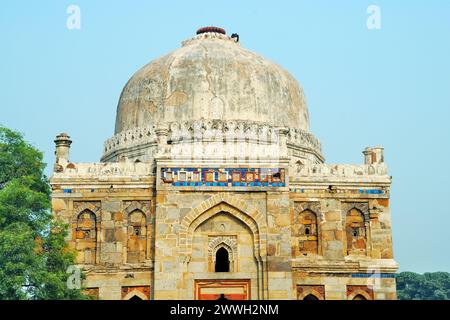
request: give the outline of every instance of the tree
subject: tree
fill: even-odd
[[[67,234],[67,227],[52,219],[50,211],[50,189],[48,180],[44,173],[45,166],[42,153],[26,142],[21,134],[0,126],[0,299],[82,299],[89,298],[79,290],[67,288],[66,282],[69,275],[65,273],[68,266],[74,264],[75,254],[69,250],[64,238]]]
[[[396,278],[398,299],[403,300],[450,300],[450,273],[442,272],[424,273],[423,275],[411,272],[403,272],[398,274]]]

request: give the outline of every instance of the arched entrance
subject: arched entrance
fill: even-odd
[[[215,265],[215,272],[229,272],[230,270],[230,266],[229,255],[228,250],[223,247],[222,247],[217,250],[216,254]]]
[[[267,293],[267,281],[264,277],[265,256],[267,251],[265,241],[261,241],[261,235],[267,234],[267,225],[261,214],[249,204],[224,193],[215,195],[192,210],[180,222],[179,237],[180,252],[186,257],[183,259],[186,275],[183,281],[187,281],[186,286],[194,285],[194,299],[213,298],[218,299],[222,293],[229,300],[229,294],[233,294],[234,298],[245,299],[264,299]],[[231,274],[225,278],[216,273],[226,272]],[[237,242],[239,249],[235,248]],[[238,208],[243,207],[245,211]]]
[[[310,294],[306,295],[303,299],[303,300],[307,300],[312,301],[319,300],[316,296],[312,294]]]

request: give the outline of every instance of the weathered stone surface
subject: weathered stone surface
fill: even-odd
[[[121,210],[121,201],[113,200],[109,200],[109,199],[102,202],[102,210],[110,212],[117,212]]]
[[[395,299],[395,278],[381,277],[372,291],[370,278],[355,276],[374,270],[386,275],[394,274],[398,267],[393,258],[389,201],[391,179],[385,166],[382,147],[367,148],[364,152],[364,165],[324,164],[320,143],[309,131],[308,113],[303,92],[292,77],[278,66],[240,47],[234,39],[215,33],[196,36],[174,52],[150,63],[135,74],[125,87],[119,103],[115,135],[105,143],[103,163],[70,163],[68,146],[58,143],[56,170],[51,178],[53,213],[69,225],[68,247],[77,250],[77,263],[87,269],[85,287],[103,299],[195,299],[200,289],[210,290],[211,295],[225,291],[236,299],[302,299],[309,295],[322,299],[351,299],[362,296],[368,299]],[[262,181],[275,185],[255,185]],[[261,173],[276,169],[266,176]]]

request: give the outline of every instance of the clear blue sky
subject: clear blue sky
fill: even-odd
[[[392,206],[394,253],[403,271],[450,271],[450,167],[447,161],[450,157],[450,0],[411,1],[319,0],[309,1],[127,1],[28,1],[2,1],[0,8],[0,123],[23,133],[35,146],[44,151],[49,173],[53,162],[53,138],[59,132],[68,132],[73,138],[72,161],[94,162],[100,159],[104,140],[113,135],[116,106],[122,88],[132,74],[149,61],[179,47],[181,41],[193,36],[198,26],[213,25],[224,27],[230,33],[239,32],[242,45],[282,65],[296,77],[305,89],[309,105],[312,131],[322,142],[327,163],[362,163],[362,151],[366,146],[380,144],[385,147],[385,158],[393,175]],[[381,8],[381,30],[368,30],[366,26],[367,8],[372,3]],[[67,8],[72,3],[81,8],[81,30],[66,29]]]

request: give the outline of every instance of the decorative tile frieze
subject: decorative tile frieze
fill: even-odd
[[[285,169],[279,168],[161,168],[161,183],[180,187],[187,186],[191,187],[200,186],[237,187],[286,187],[285,174]]]

